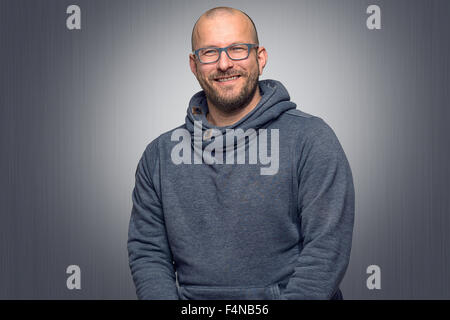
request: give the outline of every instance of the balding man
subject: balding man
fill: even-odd
[[[229,7],[219,7],[207,11],[197,21],[192,32],[192,53],[189,57],[190,67],[203,90],[191,97],[184,124],[160,135],[147,146],[137,166],[135,187],[132,194],[133,206],[130,220],[128,246],[130,266],[138,298],[149,299],[343,299],[339,287],[348,265],[351,248],[354,217],[354,188],[351,170],[344,152],[333,130],[320,118],[298,110],[283,85],[277,80],[259,80],[267,61],[267,52],[260,44],[254,22],[245,13]]]

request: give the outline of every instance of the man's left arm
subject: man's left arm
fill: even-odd
[[[285,290],[282,291],[281,299],[331,299],[336,292],[348,266],[351,250],[355,205],[355,195],[352,174],[350,167],[344,152],[333,130],[320,118],[313,117],[313,128],[299,150],[298,169],[299,188],[298,205],[301,224],[303,247]]]

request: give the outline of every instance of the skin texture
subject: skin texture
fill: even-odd
[[[238,121],[255,108],[261,98],[258,86],[258,79],[267,63],[267,52],[263,46],[256,48],[252,48],[248,59],[237,61],[230,60],[223,51],[218,62],[210,64],[203,64],[198,61],[194,54],[189,55],[190,68],[206,95],[209,111],[207,118],[213,125],[221,127],[230,125]],[[193,45],[195,49],[213,46],[218,47],[225,47],[234,43],[255,43],[255,30],[252,23],[246,15],[235,9],[228,8],[215,10],[211,15],[211,10],[200,17],[193,30]],[[219,77],[233,76],[240,75],[238,79],[229,83],[220,83],[215,80]]]

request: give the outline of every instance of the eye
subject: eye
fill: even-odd
[[[247,50],[247,46],[239,45],[235,46],[234,46],[230,48],[231,50],[235,52],[239,52]]]
[[[204,55],[208,56],[215,55],[217,52],[217,50],[213,49],[206,49],[202,51],[201,54]]]

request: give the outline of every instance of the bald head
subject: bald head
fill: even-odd
[[[203,29],[208,27],[215,19],[219,19],[229,17],[231,16],[236,23],[240,23],[244,25],[244,26],[251,35],[252,42],[256,44],[260,44],[259,43],[257,32],[255,25],[251,18],[245,13],[239,10],[233,8],[227,7],[217,7],[207,11],[200,16],[193,27],[191,39],[192,51],[198,49],[197,46],[202,36]]]

